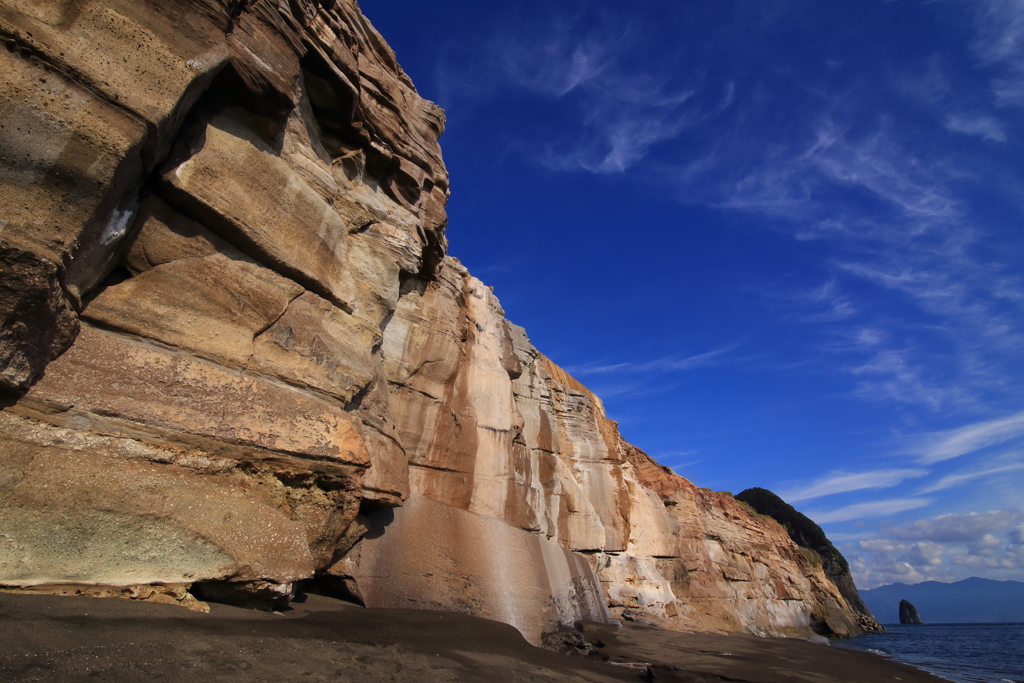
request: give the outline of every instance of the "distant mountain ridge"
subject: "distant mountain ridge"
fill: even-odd
[[[860,591],[860,595],[875,617],[883,624],[899,623],[899,604],[901,600],[909,600],[917,609],[923,622],[927,624],[944,623],[1024,623],[1024,582],[1012,581],[998,581],[975,577],[952,583],[930,581],[917,584],[891,584],[872,589]]]

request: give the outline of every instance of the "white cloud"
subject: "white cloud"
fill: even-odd
[[[855,504],[829,511],[817,510],[807,511],[803,513],[819,524],[841,522],[874,517],[884,517],[927,506],[932,503],[932,499],[922,498],[911,498],[909,499],[893,499]]]
[[[1018,68],[1013,77],[994,79],[992,84],[996,99],[996,105],[1003,107],[1014,106],[1019,107],[1024,106],[1024,71]]]
[[[1006,142],[1008,138],[1002,123],[982,108],[976,108],[972,111],[967,111],[960,101],[959,93],[955,91],[945,73],[940,55],[934,54],[926,61],[924,71],[913,73],[909,71],[898,74],[894,78],[896,89],[909,99],[932,113],[951,132],[979,137],[994,142]]]
[[[684,106],[697,93],[693,87],[677,91],[666,91],[658,79],[632,74],[615,72],[602,75],[578,97],[582,114],[578,134],[568,144],[546,145],[539,161],[552,170],[582,170],[597,174],[623,173],[646,157],[651,148],[715,117],[731,105],[734,95],[734,86],[728,82],[718,104],[712,107]]]
[[[1024,576],[1024,524],[1018,524],[1024,517],[1024,512],[1016,510],[996,510],[987,512],[956,513],[918,520],[911,524],[882,529],[881,536],[861,541],[846,552],[858,586],[868,588],[887,583],[899,582],[914,583],[927,580],[954,581],[974,575],[1021,580]]]
[[[1005,73],[991,82],[997,105],[1004,106],[1024,106],[1024,5],[1018,0],[982,0],[976,4],[975,24],[976,32],[973,49],[984,65],[1001,65]]]
[[[851,144],[832,121],[827,120],[819,134],[818,144],[806,154],[806,159],[827,178],[836,183],[863,190],[901,210],[906,216],[931,220],[949,219],[959,215],[960,209],[942,186],[937,184],[919,169],[908,173],[907,160],[901,160],[892,153],[898,145],[889,131],[882,129]]]
[[[1015,119],[995,109],[993,95],[948,49],[895,65],[888,79],[837,52],[828,76],[813,75],[797,65],[750,74],[717,59],[714,46],[658,47],[658,59],[652,59],[643,13],[601,14],[579,7],[578,17],[559,7],[530,26],[503,24],[490,44],[492,57],[466,91],[486,91],[493,100],[513,95],[530,106],[547,107],[534,127],[528,107],[519,138],[507,143],[550,170],[622,175],[656,193],[667,187],[680,202],[754,214],[758,222],[811,244],[793,246],[806,254],[817,251],[826,282],[817,292],[788,298],[779,319],[818,326],[825,341],[808,333],[802,361],[847,373],[844,396],[898,406],[905,417],[921,407],[944,416],[982,415],[987,407],[1024,397],[1024,386],[1015,374],[1024,346],[1024,284],[1015,252],[1004,248],[1013,238],[988,223],[994,211],[975,212],[975,195],[988,191],[1006,150],[982,142],[1014,144]],[[1022,63],[1019,1],[973,0],[963,16],[975,19],[977,62],[987,64],[985,74],[1002,78],[1007,103],[1022,83],[1012,65]],[[650,362],[592,363],[569,369],[582,376],[675,371],[724,362],[724,356],[664,356]],[[610,390],[623,397],[643,388],[624,380]],[[756,21],[745,14],[732,29],[747,32]],[[954,156],[969,145],[993,156]],[[907,114],[907,104],[928,112],[933,121]],[[769,298],[781,299],[773,282],[763,288]],[[790,281],[806,280],[811,269],[803,268]],[[946,131],[975,138],[951,140]],[[780,108],[779,92],[791,98]]]
[[[925,369],[921,364],[915,364],[910,361],[910,349],[882,349],[878,350],[870,359],[860,365],[849,368],[849,373],[862,378],[857,383],[853,394],[864,400],[926,405],[935,411],[947,404],[955,402],[960,398],[959,388],[938,386],[930,382],[924,377]]]
[[[880,489],[894,486],[908,479],[926,476],[929,470],[903,468],[905,469],[884,469],[858,473],[840,472],[833,472],[807,485],[779,493],[780,497],[790,503],[834,494],[867,489]]]
[[[934,484],[927,487],[921,490],[922,494],[944,490],[958,486],[984,477],[1016,471],[1024,470],[1024,462],[1015,462],[985,469],[950,475],[944,477]]]
[[[691,101],[697,92],[706,90],[700,69],[685,71],[695,76],[680,84],[680,71],[667,66],[672,57],[644,61],[640,68],[629,63],[643,47],[643,32],[627,21],[617,21],[610,15],[600,16],[584,34],[579,31],[585,20],[580,16],[567,16],[553,9],[550,16],[528,30],[504,29],[500,37],[489,46],[494,70],[516,89],[563,102],[570,117],[559,122],[559,134],[521,146],[536,161],[553,170],[612,174],[625,172],[647,156],[652,147],[714,117],[733,103],[734,84],[723,82],[717,105],[694,105]]]
[[[842,321],[854,316],[859,312],[857,307],[848,295],[842,292],[837,279],[833,276],[822,285],[807,292],[801,292],[786,299],[812,309],[810,313],[802,313],[795,317],[802,322],[815,323],[822,323]]]
[[[572,22],[563,18],[551,18],[542,34],[506,33],[491,46],[492,53],[507,76],[521,88],[554,98],[562,98],[600,75],[615,58],[615,54],[620,48],[623,36],[621,32],[616,35],[607,29],[595,31],[581,38],[574,38]]]
[[[1002,124],[992,116],[982,115],[971,116],[951,114],[946,118],[945,127],[952,132],[976,136],[995,142],[1006,142],[1008,138]]]
[[[918,437],[918,444],[909,451],[917,456],[921,464],[932,464],[958,457],[994,445],[1004,443],[1024,434],[1024,410],[1015,414],[1002,418],[968,425],[956,429],[928,434]]]
[[[847,552],[855,582],[861,588],[870,588],[889,583],[916,583],[928,580],[954,580],[959,577],[955,570],[944,565],[943,557],[947,550],[945,546],[934,542],[922,541],[914,543],[903,543],[881,538],[877,538],[859,542],[853,551]]]
[[[627,362],[610,364],[602,364],[594,363],[567,367],[566,369],[570,374],[582,376],[595,375],[624,372],[634,373],[643,372],[656,372],[683,371],[717,364],[722,362],[722,357],[739,347],[741,343],[736,343],[720,347],[704,353],[684,358],[676,358],[668,357],[642,363]]]
[[[984,63],[991,64],[1001,62],[1016,62],[1024,58],[1024,5],[1018,0],[983,0],[977,3],[976,20],[976,36],[973,48]]]
[[[909,525],[892,527],[885,530],[886,535],[903,540],[924,540],[943,543],[977,544],[986,536],[1006,529],[1024,518],[1024,513],[1012,510],[946,514],[929,519],[918,520]]]

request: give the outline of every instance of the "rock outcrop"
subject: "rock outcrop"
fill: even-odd
[[[907,600],[904,599],[900,601],[899,608],[899,620],[900,624],[921,624],[923,623],[917,609]]]
[[[736,499],[750,506],[757,514],[769,516],[783,526],[792,540],[801,547],[811,552],[810,559],[821,563],[826,575],[839,590],[861,628],[868,632],[884,630],[863,601],[854,582],[847,560],[826,536],[820,526],[788,504],[775,494],[763,488],[751,488],[738,493]]]
[[[201,598],[267,607],[286,603],[298,581],[313,581],[373,606],[412,606],[468,612],[515,624],[533,643],[560,624],[617,617],[684,629],[849,635],[859,628],[841,592],[774,521],[752,515],[729,496],[697,488],[625,442],[595,396],[534,348],[523,330],[508,322],[493,292],[446,253],[448,179],[438,144],[445,115],[417,94],[385,42],[350,0],[189,0],[172,6],[152,0],[0,1],[0,270],[0,584],[9,588],[105,594],[185,602],[184,589]]]

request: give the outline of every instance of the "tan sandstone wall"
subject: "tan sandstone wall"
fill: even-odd
[[[446,253],[448,179],[437,141],[445,126],[443,111],[419,96],[386,44],[350,0],[0,0],[0,220],[0,586],[124,595],[202,606],[192,598],[286,602],[297,581],[314,580],[375,605],[459,610],[507,621],[538,643],[542,632],[579,619],[639,618],[673,628],[711,628],[765,633],[849,632],[848,610],[835,588],[774,523],[668,472],[622,440],[597,398],[532,347],[523,329],[509,323],[492,291]]]
[[[443,112],[418,96],[386,45],[351,2],[319,7],[309,2],[4,1],[0,3],[2,50],[0,216],[0,318],[0,383],[8,394],[0,435],[0,580],[7,584],[189,584],[199,581],[228,581],[287,594],[291,584],[331,565],[352,543],[350,529],[362,503],[398,505],[409,491],[406,457],[391,419],[380,346],[405,274],[430,273],[443,255],[447,176],[437,143],[444,126]]]

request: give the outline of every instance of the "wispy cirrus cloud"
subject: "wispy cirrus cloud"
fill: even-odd
[[[574,31],[573,18],[556,16],[544,25],[542,33],[510,32],[499,34],[490,44],[490,53],[506,76],[519,87],[555,99],[564,97],[598,77],[614,62],[616,53],[629,33],[629,26],[614,28],[608,25],[599,26],[580,36]]]
[[[631,373],[684,371],[717,364],[725,362],[725,356],[741,346],[743,342],[736,342],[710,351],[683,358],[668,357],[646,362],[626,362],[606,364],[596,363],[570,366],[565,369],[573,375],[587,376],[626,372]]]
[[[796,486],[779,493],[780,497],[791,503],[831,495],[855,491],[889,488],[909,479],[924,477],[929,474],[929,470],[918,468],[893,468],[853,473],[841,471],[832,472],[808,484]]]
[[[644,159],[653,147],[665,141],[671,140],[713,118],[731,105],[735,92],[733,83],[726,84],[717,103],[712,106],[689,105],[689,101],[696,93],[696,86],[677,91],[667,91],[653,79],[626,73],[612,72],[592,83],[593,88],[579,94],[579,107],[585,113],[581,119],[582,125],[577,135],[569,141],[544,146],[538,161],[550,169],[565,171],[581,170],[597,174],[623,173]],[[638,82],[649,81],[647,89],[636,87]]]
[[[996,102],[999,106],[1024,106],[1024,7],[1017,0],[983,0],[975,4],[975,23],[976,33],[972,48],[982,64],[1003,66],[1003,74],[994,78],[991,83]]]
[[[962,206],[945,185],[951,169],[934,158],[925,165],[907,145],[891,121],[884,119],[867,131],[837,114],[850,104],[851,94],[843,93],[823,102],[805,124],[812,133],[792,135],[768,145],[762,153],[744,161],[734,160],[743,174],[729,184],[718,182],[711,189],[699,183],[683,196],[692,201],[705,201],[724,208],[761,212],[793,221],[800,226],[803,238],[871,239],[886,242],[905,242],[936,221],[946,222],[962,216]],[[851,213],[845,218],[836,214],[836,206],[848,206]],[[737,140],[737,146],[748,147],[753,141]],[[740,157],[738,149],[727,156]],[[720,150],[719,157],[727,161]]]
[[[949,114],[945,120],[945,127],[952,132],[976,136],[992,142],[1007,142],[1008,138],[1002,123],[994,117],[986,114],[972,114],[960,113],[958,114]]]
[[[489,37],[479,59],[462,66],[478,75],[463,88],[466,98],[486,93],[503,104],[527,102],[513,152],[554,172],[623,176],[613,179],[733,216],[754,216],[754,223],[797,240],[782,261],[798,252],[814,254],[791,280],[749,284],[780,310],[779,319],[802,329],[788,331],[801,363],[837,376],[844,384],[833,395],[897,408],[892,417],[910,425],[936,425],[941,420],[979,421],[1024,399],[1024,383],[1014,371],[1024,360],[1024,284],[1009,228],[992,224],[984,202],[976,198],[993,180],[988,161],[1012,154],[1019,128],[1000,105],[995,73],[1009,89],[1014,64],[1022,63],[1019,2],[947,0],[963,8],[962,20],[975,21],[974,60],[964,60],[953,46],[939,45],[902,62],[853,65],[840,50],[827,56],[828,72],[782,58],[778,68],[752,69],[722,55],[744,52],[734,37],[747,36],[761,50],[785,13],[726,12],[744,19],[722,28],[700,48],[661,45],[652,60],[650,14],[584,6],[557,9],[532,25],[505,23]],[[657,353],[651,361],[617,358],[568,367],[574,374],[608,384],[601,392],[614,397],[650,394],[653,375],[738,362],[728,348],[687,356]],[[797,368],[790,356],[772,367]],[[713,43],[727,35],[728,51]],[[942,460],[922,455],[921,466]]]
[[[1005,474],[1024,470],[1024,462],[1017,461],[986,467],[982,469],[975,469],[961,473],[944,476],[937,482],[922,489],[920,493],[925,494],[945,490],[966,484],[973,481],[997,475]]]
[[[734,83],[709,84],[703,68],[681,70],[673,62],[675,56],[662,54],[657,61],[635,59],[637,53],[644,50],[646,30],[630,15],[613,16],[605,13],[581,11],[573,15],[553,7],[540,25],[507,25],[489,41],[481,66],[445,70],[440,80],[452,83],[464,93],[494,92],[497,84],[560,104],[562,115],[542,139],[518,145],[519,151],[551,170],[619,174],[635,166],[656,146],[716,117],[734,102]],[[694,96],[713,92],[712,101]]]
[[[909,447],[907,453],[917,456],[917,460],[920,464],[927,465],[959,457],[987,447],[1004,443],[1024,435],[1024,410],[1017,413],[997,419],[974,423],[950,430],[930,433],[915,438],[916,443]]]
[[[975,544],[981,542],[985,536],[1008,529],[1024,518],[1024,512],[1013,510],[996,510],[984,512],[958,513],[945,514],[929,519],[918,520],[909,525],[891,527],[885,530],[886,535],[901,540],[922,540],[943,543],[958,543]]]
[[[970,402],[970,398],[960,386],[929,381],[924,364],[914,362],[911,349],[882,348],[862,363],[848,368],[848,372],[859,379],[850,394],[866,401],[922,405],[936,411],[950,404]]]
[[[899,498],[853,504],[833,510],[808,510],[803,513],[819,524],[833,523],[880,517],[885,517],[924,507],[933,503],[931,498]]]
[[[980,98],[968,107],[962,100],[961,94],[956,91],[949,81],[940,54],[931,54],[920,70],[906,70],[892,76],[895,89],[909,101],[930,112],[949,132],[978,137],[991,142],[1006,143],[1008,139],[1005,125]]]

